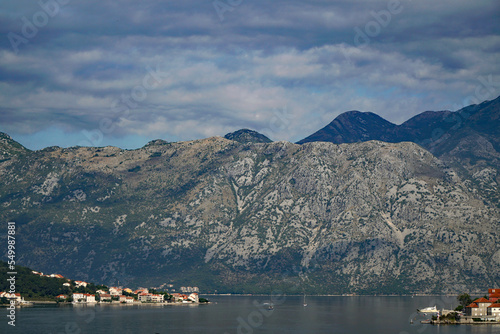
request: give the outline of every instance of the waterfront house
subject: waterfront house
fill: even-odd
[[[488,306],[487,311],[487,315],[496,317],[496,321],[500,321],[500,303],[495,303]]]
[[[24,298],[22,298],[20,293],[14,293],[4,292],[0,292],[0,298],[4,297],[10,300],[13,300],[18,303],[24,302]]]
[[[55,297],[58,299],[66,300],[67,298],[67,296],[65,295],[61,294]]]
[[[156,303],[160,303],[164,302],[164,295],[158,294],[151,294],[151,302]]]
[[[122,302],[124,303],[126,302],[126,298],[128,298],[124,295],[120,295],[118,296],[119,298],[119,302],[122,303]]]
[[[192,302],[198,303],[199,301],[199,297],[197,293],[193,293],[189,295],[187,299],[188,300]]]
[[[146,302],[148,301],[149,293],[145,293],[143,292],[138,294],[138,300],[141,302]]]
[[[73,293],[72,298],[73,296],[73,302],[76,303],[85,302],[86,300],[86,299],[83,293]]]
[[[183,302],[188,300],[188,296],[184,294],[177,293],[173,293],[172,296],[173,301],[176,302]]]
[[[487,314],[487,309],[492,303],[487,299],[483,298],[479,298],[479,299],[474,300],[470,305],[466,306],[466,315],[469,316],[486,316]]]
[[[100,301],[103,302],[111,302],[112,300],[112,296],[109,294],[99,294],[100,298]]]
[[[132,297],[127,296],[125,300],[125,303],[132,303],[134,302],[134,298]]]
[[[96,302],[95,297],[95,295],[89,294],[85,294],[86,302],[89,303],[94,303]]]
[[[158,303],[162,303],[164,300],[164,295],[155,294],[147,293],[140,293],[138,296],[138,300],[141,302],[147,302]]]
[[[109,293],[114,296],[118,296],[122,294],[123,290],[122,288],[116,287],[110,287],[109,289]]]
[[[95,297],[96,296],[91,294],[77,293],[73,293],[73,302],[76,303],[94,303],[96,302]]]

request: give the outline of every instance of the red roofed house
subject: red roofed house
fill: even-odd
[[[488,290],[489,294],[489,300],[495,303],[500,299],[500,289],[490,289]]]
[[[172,297],[175,303],[176,302],[182,302],[188,298],[187,295],[178,293],[174,293],[173,292]]]
[[[52,275],[48,275],[48,277],[55,278],[64,278],[62,275],[58,274],[50,274]]]
[[[467,305],[466,311],[467,313],[467,308],[472,305],[476,305],[478,307],[470,307],[472,316],[486,316],[487,314],[487,309],[491,304],[491,302],[487,299],[483,298],[479,298],[479,299],[474,300],[472,304],[468,306]]]
[[[192,293],[188,296],[188,300],[193,301],[191,302],[198,303],[199,301],[199,297],[197,293]]]
[[[466,312],[466,316],[479,316],[479,308],[477,304],[476,303],[472,303],[465,307]]]
[[[61,294],[57,296],[56,297],[56,298],[61,299],[67,299],[67,296],[62,294]]]
[[[82,286],[86,287],[88,284],[87,282],[81,281],[75,281],[75,285],[78,287]]]
[[[19,303],[24,302],[24,298],[22,298],[20,293],[14,293],[4,292],[0,292],[0,297],[4,297],[11,300],[14,300]]]

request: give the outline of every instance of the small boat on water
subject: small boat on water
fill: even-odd
[[[428,307],[421,309],[417,309],[418,312],[423,313],[439,313],[439,311],[438,311],[436,306],[432,306],[434,307]]]
[[[307,305],[306,300],[306,296],[304,293],[304,297],[303,306],[306,307]]]

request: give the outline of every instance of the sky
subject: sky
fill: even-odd
[[[500,2],[496,0],[373,0],[367,1],[339,0],[286,1],[236,0],[133,1],[129,0],[36,0],[2,1],[0,12],[0,129],[30,149],[39,149],[50,146],[116,146],[129,149],[141,147],[151,140],[183,141],[218,136],[243,128],[256,130],[275,140],[298,141],[326,125],[343,112],[353,110],[374,112],[397,125],[426,110],[457,110],[468,105],[496,98],[500,95]]]

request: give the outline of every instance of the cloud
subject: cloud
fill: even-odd
[[[68,134],[68,141],[61,141],[60,146],[75,145],[88,140],[83,133],[100,132],[103,138],[94,144],[136,143],[139,138],[150,139],[187,140],[217,135],[245,127],[263,131],[273,139],[297,141],[320,128],[342,112],[353,109],[374,112],[398,124],[424,110],[451,109],[475,93],[481,79],[491,75],[499,81],[500,26],[497,22],[500,6],[494,1],[399,1],[247,1],[225,12],[222,22],[211,1],[188,1],[169,3],[162,1],[72,1],[63,6],[29,37],[23,35],[23,23],[34,22],[43,10],[39,4],[23,0],[8,3],[0,15],[0,31],[4,37],[0,41],[0,130],[25,139],[40,133],[50,136],[48,129],[57,128]],[[28,42],[17,45],[17,53],[7,38],[10,32],[22,37]],[[498,91],[490,92],[489,99],[500,95],[500,86]]]

